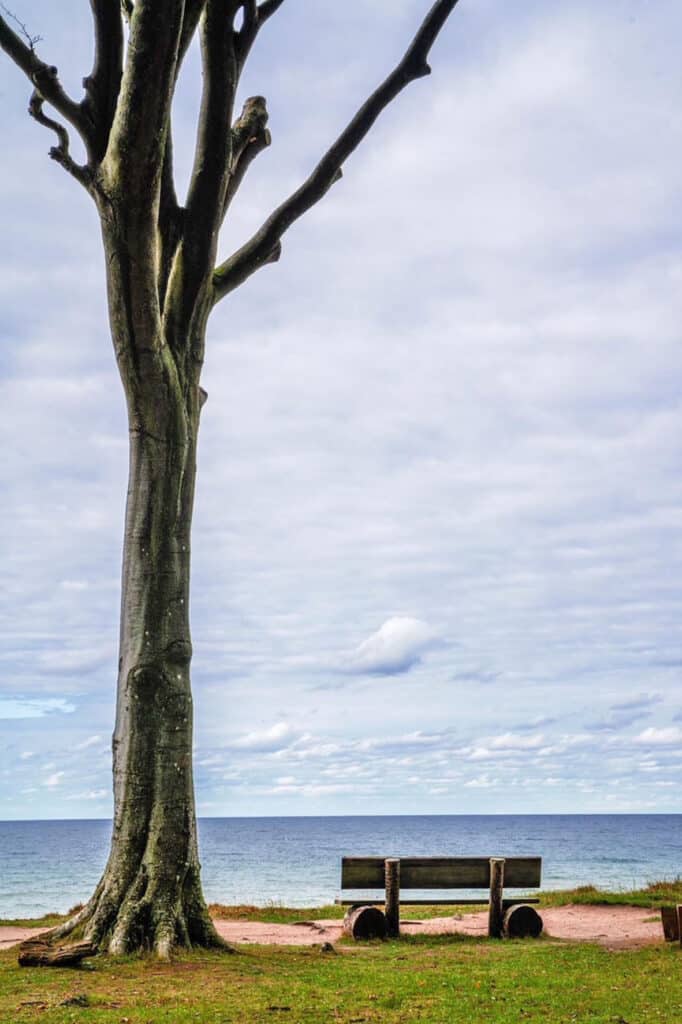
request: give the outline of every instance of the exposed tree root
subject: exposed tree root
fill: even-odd
[[[96,946],[100,952],[119,955],[135,952],[152,952],[160,959],[169,960],[174,950],[196,948],[219,949],[229,953],[235,950],[217,933],[201,895],[197,890],[198,880],[182,887],[174,885],[172,893],[159,882],[153,883],[142,865],[132,883],[124,892],[119,880],[109,878],[106,872],[88,903],[67,921],[41,934],[40,938],[53,944],[69,937],[79,938]]]

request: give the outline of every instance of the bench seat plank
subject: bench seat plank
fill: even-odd
[[[490,886],[490,859],[481,857],[471,858],[400,858],[400,889],[435,889],[486,888]],[[343,857],[342,863],[341,889],[383,888],[385,883],[384,868],[385,857]],[[512,857],[505,859],[504,872],[504,888],[531,888],[540,886],[542,857]]]
[[[489,906],[489,899],[456,898],[446,899],[404,899],[400,898],[400,906]],[[335,898],[335,905],[344,906],[364,905],[373,906],[384,906],[384,899],[371,899],[357,898],[353,899],[343,898]],[[503,908],[523,904],[538,904],[540,901],[538,897],[529,897],[522,896],[514,898],[503,898]]]

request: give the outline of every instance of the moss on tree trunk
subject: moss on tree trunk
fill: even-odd
[[[190,681],[191,644],[189,621],[190,538],[194,483],[197,415],[183,442],[164,440],[138,429],[131,432],[129,485],[125,529],[120,650],[116,725],[113,739],[114,819],[111,853],[103,875],[87,907],[53,934],[62,937],[77,929],[83,937],[116,954],[147,947],[166,958],[174,946],[224,946],[209,918],[201,888],[192,771],[192,701]]]

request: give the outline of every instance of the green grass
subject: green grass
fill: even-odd
[[[682,903],[682,876],[678,876],[675,880],[652,882],[643,889],[619,891],[615,892],[600,890],[592,886],[584,886],[569,890],[541,893],[541,906],[561,906],[570,904],[591,905],[629,905],[658,910],[661,906]]]
[[[80,905],[71,909],[67,914],[63,915],[55,913],[49,913],[37,918],[16,918],[0,919],[0,927],[6,926],[19,927],[37,927],[47,929],[55,926],[63,922],[73,913],[80,909]]]
[[[255,1024],[268,1021],[286,1021],[290,1024],[447,1024],[673,1024],[682,1019],[682,960],[678,946],[665,945],[612,954],[594,946],[542,941],[502,942],[422,936],[397,942],[361,944],[339,943],[337,953],[322,953],[319,948],[242,947],[236,955],[191,953],[168,965],[150,959],[96,958],[82,969],[18,969],[13,951],[0,953],[0,1023],[5,1024],[39,1021],[43,1024]]]

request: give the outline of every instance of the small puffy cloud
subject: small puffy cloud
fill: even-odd
[[[641,693],[627,700],[613,704],[609,709],[609,713],[602,719],[593,722],[588,726],[591,730],[609,732],[623,730],[637,721],[650,715],[653,707],[662,701],[660,694]]]
[[[643,745],[660,746],[670,746],[682,744],[682,729],[676,726],[662,728],[650,727],[641,732],[636,738],[636,742]]]
[[[80,743],[76,745],[75,750],[84,750],[92,747],[97,745],[102,742],[102,737],[99,735],[95,735],[88,738]]]
[[[500,750],[522,750],[535,749],[541,747],[545,744],[545,739],[542,734],[528,735],[521,735],[509,732],[494,737],[488,741],[488,745],[493,749]]]
[[[545,747],[547,741],[541,733],[528,735],[523,735],[516,733],[509,732],[486,738],[477,745],[466,748],[462,751],[467,760],[474,761],[496,760],[529,751],[542,751]]]
[[[384,675],[389,676],[405,673],[420,663],[422,657],[428,648],[434,645],[436,637],[432,629],[423,621],[415,618],[398,616],[387,619],[380,628],[361,643],[349,657],[344,669],[354,674]]]
[[[331,784],[312,782],[303,784],[279,784],[265,792],[271,795],[297,795],[306,798],[316,798],[341,794],[352,794],[358,792],[358,786],[350,784]]]
[[[0,699],[0,719],[19,719],[40,718],[54,712],[73,713],[76,709],[74,705],[63,699],[39,699],[17,698]]]
[[[293,729],[285,722],[278,722],[269,728],[262,730],[256,730],[245,734],[230,744],[231,748],[264,752],[273,752],[290,745],[294,738]]]
[[[610,710],[616,713],[647,709],[661,702],[662,698],[659,694],[655,694],[642,693],[630,699],[612,705]]]
[[[482,775],[469,780],[463,783],[464,788],[482,789],[493,788],[497,785],[497,779],[492,779],[487,775]]]
[[[20,755],[20,759],[23,760],[27,760],[34,756],[34,752],[32,751],[23,751]]]
[[[45,780],[43,784],[48,788],[56,788],[59,784],[64,775],[64,771],[58,771],[53,773]]]
[[[635,710],[628,711],[612,712],[604,718],[588,723],[587,728],[596,732],[615,732],[625,729],[641,719],[649,716],[651,712],[645,709]]]
[[[60,585],[64,590],[79,591],[83,591],[88,589],[90,585],[86,580],[74,580],[66,579],[61,581]]]
[[[489,685],[498,681],[501,677],[502,673],[498,671],[482,669],[470,669],[454,673],[450,678],[452,682],[469,685],[474,684]]]
[[[109,662],[113,661],[114,655],[113,648],[107,645],[98,647],[85,647],[78,649],[52,649],[41,652],[38,658],[38,665],[41,671],[49,675],[90,674]]]

